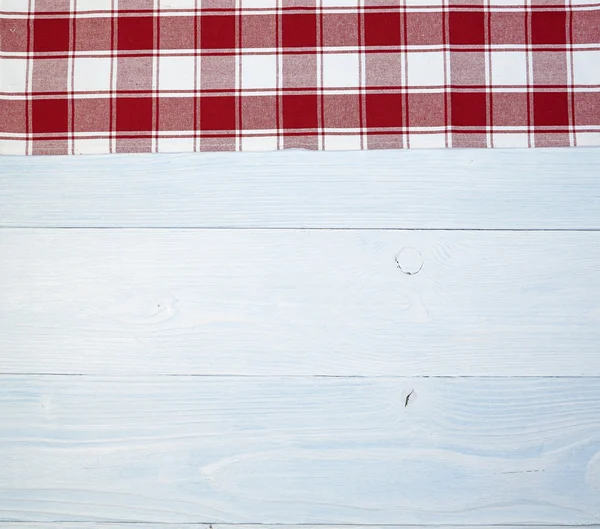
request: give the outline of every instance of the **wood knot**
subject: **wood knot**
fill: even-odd
[[[423,257],[420,251],[413,247],[405,247],[400,250],[395,259],[398,267],[405,275],[414,275],[420,272],[424,264]]]

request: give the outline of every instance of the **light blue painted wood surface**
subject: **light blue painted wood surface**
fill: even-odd
[[[409,152],[228,154],[59,158],[0,158],[0,529],[211,528],[241,523],[241,529],[374,527],[473,528],[559,527],[600,524],[600,253],[600,149],[537,150],[523,151],[415,151]]]
[[[189,529],[217,529],[235,527],[242,529],[344,529],[349,525],[315,524],[231,524],[221,523],[215,524],[179,523],[158,523],[104,522],[23,522],[18,525],[18,529],[130,529],[140,527],[147,529]],[[423,526],[415,525],[411,526],[394,524],[370,524],[366,525],[352,524],[352,529],[405,529],[410,526],[418,529],[448,529],[448,525],[429,525]],[[535,525],[519,524],[521,525],[478,525],[478,529],[535,529],[540,527]],[[560,529],[566,526],[552,525],[543,525],[544,529]],[[470,529],[474,526],[452,525],[452,529]],[[600,526],[596,525],[589,525],[585,527],[594,529]]]
[[[48,158],[0,157],[0,226],[69,227],[183,227],[304,228],[519,229],[600,229],[600,161],[599,148],[576,149],[395,151],[363,152],[318,152],[286,151],[274,153],[229,153],[193,155],[130,155],[102,157]]]
[[[600,375],[600,232],[533,232],[326,230],[108,230],[4,229],[0,231],[0,288],[4,302],[0,308],[0,333],[7,355],[0,355],[0,373],[314,375],[476,375],[501,376],[542,375]],[[398,263],[421,270],[413,275],[404,274]],[[419,263],[413,263],[406,251],[416,252]]]
[[[413,524],[594,523],[600,514],[600,379],[479,378],[463,379],[227,377],[142,377],[123,379],[87,377],[5,377],[0,377],[0,491],[0,510],[4,519],[193,522],[336,523]]]

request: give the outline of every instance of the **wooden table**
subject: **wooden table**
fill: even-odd
[[[0,529],[185,529],[189,524],[286,526],[303,525],[523,526],[600,524],[600,148],[554,150],[476,150],[174,155],[125,155],[67,158],[0,158]]]

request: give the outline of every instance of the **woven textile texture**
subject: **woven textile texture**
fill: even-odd
[[[600,145],[600,1],[566,0],[41,0],[0,0],[0,154],[58,154],[139,152],[270,150],[283,148],[346,149],[476,147],[530,147]]]

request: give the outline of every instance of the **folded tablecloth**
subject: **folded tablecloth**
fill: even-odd
[[[600,1],[565,0],[0,0],[0,154],[75,154],[82,153],[268,150],[292,147],[314,149],[356,149],[446,147],[526,147],[600,145]]]

